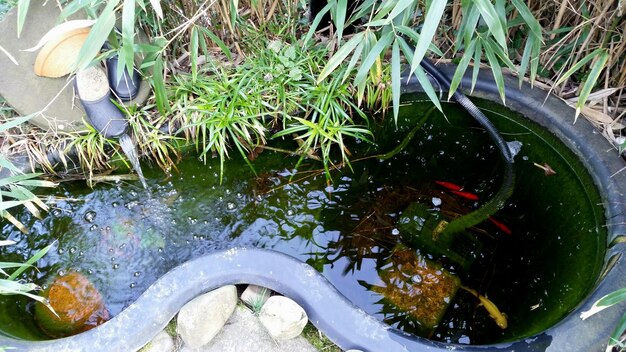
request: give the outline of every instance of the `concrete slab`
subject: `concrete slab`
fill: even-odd
[[[56,25],[60,11],[55,1],[47,1],[43,4],[39,1],[31,1],[24,28],[18,39],[16,29],[16,9],[11,10],[0,23],[0,45],[12,55],[17,61],[17,66],[5,55],[0,52],[0,95],[21,115],[26,115],[41,112],[29,121],[44,129],[52,132],[75,131],[86,131],[83,117],[84,113],[78,100],[74,99],[73,76],[69,76],[58,78],[50,78],[35,76],[33,68],[38,51],[32,52],[22,51],[36,45],[43,35]],[[146,82],[142,82],[138,96],[132,101],[125,104],[142,105],[150,95],[150,87]],[[138,35],[139,41],[146,41],[145,35]],[[82,18],[77,15],[71,19]]]
[[[249,309],[241,306],[237,306],[233,314],[229,319],[224,327],[208,345],[195,349],[190,349],[184,346],[179,350],[182,352],[239,352],[244,351],[267,352],[315,352],[318,350],[303,337],[299,336],[291,340],[277,341],[273,340],[257,318]]]
[[[0,94],[20,115],[26,115],[43,110],[43,112],[31,120],[35,124],[45,129],[56,131],[67,131],[86,130],[83,121],[83,111],[77,106],[78,102],[74,103],[73,84],[67,77],[57,78],[45,78],[36,76],[33,70],[35,59],[38,52],[26,52],[21,50],[33,47],[48,30],[56,25],[60,10],[54,1],[46,1],[44,7],[40,1],[32,1],[29,10],[21,36],[17,38],[16,25],[16,9],[11,10],[0,24],[0,45],[10,53],[17,61],[19,65],[15,65],[6,55],[0,53]]]

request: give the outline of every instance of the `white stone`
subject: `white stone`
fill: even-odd
[[[273,338],[279,340],[291,339],[300,335],[308,321],[307,313],[295,301],[283,296],[271,296],[263,306],[259,315],[259,319]]]
[[[175,351],[175,345],[173,340],[171,336],[165,331],[161,331],[146,345],[141,349],[141,352],[171,352]]]
[[[248,285],[241,295],[240,299],[254,310],[260,309],[265,303],[271,294],[271,290],[267,289],[267,288],[255,285]]]
[[[292,339],[278,341],[272,338],[251,310],[241,305],[236,308],[224,327],[210,343],[197,349],[191,349],[184,345],[178,352],[317,352],[317,349],[310,344],[302,335]]]
[[[221,329],[232,314],[237,303],[237,291],[235,285],[228,285],[220,288],[197,297],[186,304],[179,312],[177,321],[178,325],[178,332],[185,344],[191,348],[197,348],[210,342]]]

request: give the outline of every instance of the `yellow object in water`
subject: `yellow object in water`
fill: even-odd
[[[486,309],[489,314],[494,320],[499,327],[503,329],[506,329],[508,325],[506,314],[502,313],[497,307],[494,303],[484,296],[479,294],[476,290],[463,286],[460,287],[475,296],[480,300],[482,306]]]

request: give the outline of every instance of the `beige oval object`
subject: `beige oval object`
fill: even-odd
[[[70,73],[73,65],[77,60],[80,51],[89,33],[90,28],[80,28],[66,32],[56,38],[51,39],[43,46],[35,60],[34,71],[36,75],[44,77],[56,78],[64,76]]]

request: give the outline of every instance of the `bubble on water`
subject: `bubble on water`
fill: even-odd
[[[400,232],[397,228],[393,228],[395,229],[392,229],[392,235],[399,235],[400,233]]]
[[[231,195],[231,190],[227,189],[225,190],[225,194],[229,195],[230,193]]]
[[[125,248],[126,244],[127,243],[123,243],[117,248],[121,249]]]
[[[163,248],[159,248],[156,250],[160,253],[163,252]]]
[[[66,273],[65,271],[61,269],[61,270],[58,271],[58,275],[60,276],[64,276]]]
[[[65,250],[63,248],[59,248],[57,251],[57,253],[61,255],[65,253]]]
[[[433,205],[437,207],[441,205],[442,204],[442,200],[441,199],[437,197],[433,197],[432,200],[431,199]]]
[[[194,234],[193,237],[194,240],[197,240],[198,239],[198,235]]]
[[[109,253],[113,253],[114,252],[113,248],[109,248]]]
[[[113,206],[114,208],[119,206],[119,202],[113,202],[112,204],[112,208]]]
[[[88,268],[87,273],[91,275],[92,273],[93,275],[93,270],[89,269]]]
[[[105,229],[106,231],[110,231],[111,229],[111,227],[110,226],[106,226]]]
[[[86,222],[92,223],[94,220],[97,214],[95,211],[91,211],[91,210],[85,213],[83,217]]]
[[[171,224],[176,225],[176,223],[177,223],[175,219],[172,219],[171,222]]]
[[[136,277],[138,277],[142,274],[139,272],[134,272],[133,276]]]
[[[109,259],[113,262],[117,261],[116,260],[116,257],[112,257]]]
[[[77,249],[75,247],[71,247],[69,250],[70,255],[71,254],[74,254],[75,253]]]
[[[227,205],[227,209],[230,210],[234,210],[236,209],[236,205],[234,203],[230,202],[228,202]]]
[[[80,255],[82,257],[84,254],[83,250],[82,252],[81,250],[79,253],[79,257]]]
[[[188,217],[188,220],[190,224],[195,224],[197,223],[197,219],[196,219],[192,217]]]
[[[129,286],[131,289],[135,287],[136,286],[136,282],[135,284],[134,282],[129,285]]]
[[[287,216],[292,216],[294,215],[294,211],[292,209],[288,209],[287,212]]]
[[[89,229],[90,231],[94,231],[98,229],[98,226],[94,224],[95,225],[92,225]]]
[[[113,265],[112,268],[114,269],[118,269],[120,266],[121,265],[117,263]]]
[[[55,216],[60,216],[62,213],[62,211],[58,209],[54,209],[52,212],[52,215]]]
[[[236,196],[236,198],[241,199],[243,198],[243,195],[241,193],[237,193]]]

